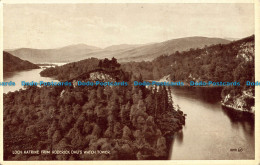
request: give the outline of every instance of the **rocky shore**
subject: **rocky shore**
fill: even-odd
[[[243,91],[241,95],[233,96],[231,96],[231,94],[226,95],[222,100],[221,102],[222,106],[233,109],[237,111],[246,112],[250,113],[255,114],[254,96],[250,92],[246,91]]]

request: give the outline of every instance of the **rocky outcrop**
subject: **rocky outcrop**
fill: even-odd
[[[95,80],[104,81],[115,81],[115,79],[109,75],[105,73],[99,72],[91,72],[89,76],[90,80],[95,81]]]
[[[254,81],[254,69],[255,47],[254,49],[255,44],[254,35],[249,37],[242,40],[238,41],[237,48],[238,46],[238,50],[236,54],[236,59],[238,59],[241,61],[240,63],[233,74],[236,81],[239,81],[243,87],[244,88],[235,87],[232,89],[231,87],[228,91],[227,89],[228,92],[221,92],[225,93],[222,97],[222,105],[226,107],[234,109],[239,111],[253,113],[254,115],[255,109],[255,105],[254,88],[250,87],[251,86],[246,86],[245,81]],[[236,47],[235,46],[233,43],[232,47]],[[234,89],[234,88],[238,88],[239,89]],[[224,90],[226,90],[225,87]]]
[[[239,51],[236,57],[237,58],[241,58],[246,62],[253,61],[254,57],[254,42],[245,42],[241,44],[240,47]]]
[[[231,95],[231,94],[226,95],[222,101],[222,106],[223,106],[234,109],[235,110],[244,112],[255,113],[254,96],[252,94],[249,90],[246,90],[242,92],[242,95],[232,96]]]

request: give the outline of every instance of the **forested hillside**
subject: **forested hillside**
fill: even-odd
[[[153,159],[168,159],[168,156],[173,133],[181,129],[185,122],[185,118],[183,112],[178,109],[173,107],[171,95],[165,87],[152,88],[136,87],[132,85],[127,86],[87,87],[78,86],[56,87],[29,87],[25,90],[10,92],[4,95],[4,146],[5,150],[4,157],[5,160],[94,160]],[[114,60],[104,60],[97,65],[101,68],[94,74],[109,72],[118,71],[119,64]],[[11,151],[18,150],[32,150],[53,150],[67,151],[71,154],[19,154],[15,155]],[[124,76],[115,78],[122,81],[128,81],[132,79],[130,74],[125,73]],[[90,151],[105,151],[110,154],[90,154]],[[92,75],[88,80],[92,81],[97,80]],[[76,77],[72,80],[82,79],[82,73],[80,77]],[[72,150],[76,152],[71,155]]]
[[[99,60],[96,58],[92,58],[84,60],[77,62],[69,63],[61,66],[51,67],[44,70],[40,72],[40,75],[44,77],[52,77],[59,80],[68,80],[78,76],[83,73],[85,73],[91,70],[98,68]]]
[[[229,82],[233,82],[235,81],[240,82],[241,86],[231,87],[226,87],[223,91],[222,97],[224,98],[229,94],[231,94],[231,98],[237,97],[243,94],[243,91],[252,95],[254,95],[254,88],[245,86],[245,81],[254,81],[255,77],[254,66],[255,57],[254,56],[254,35],[246,38],[226,44],[219,44],[199,49],[190,49],[189,51],[179,52],[177,51],[170,55],[164,55],[157,58],[152,61],[134,62],[122,63],[121,68],[125,71],[130,72],[135,80],[141,74],[144,80],[158,80],[168,75],[170,81],[183,81],[189,83],[189,81],[206,81]],[[87,64],[94,65],[98,68],[98,60],[94,63],[90,64],[89,60],[84,60],[79,62],[68,64],[64,66],[55,68],[47,69],[40,74],[48,76],[49,75],[43,73],[50,72],[55,73],[55,77],[69,78],[71,74],[74,76],[80,75],[81,72],[87,71]]]
[[[200,49],[190,49],[189,51],[179,52],[177,51],[169,56],[165,55],[157,58],[150,62],[129,62],[121,64],[121,68],[126,71],[131,73],[137,78],[141,73],[144,80],[158,80],[165,76],[170,75],[171,80],[177,81],[181,80],[187,82],[193,80],[200,81],[204,80],[209,81],[238,81],[243,82],[246,80],[252,80],[254,77],[254,36],[252,36],[247,38],[233,42],[229,44],[220,44],[202,48]],[[41,76],[55,77],[59,79],[59,80],[66,79],[77,76],[93,67],[98,68],[99,59],[92,58],[77,62],[66,64],[66,65],[54,68],[49,68],[41,72]]]
[[[4,51],[3,54],[3,71],[4,73],[7,72],[19,71],[23,70],[32,69],[36,69],[40,68],[40,67],[28,61],[21,60],[20,58],[16,57],[9,53]]]
[[[227,44],[223,45],[223,44],[214,45],[209,47],[205,47],[201,49],[190,49],[189,51],[181,52],[176,52],[168,56],[161,56],[150,62],[131,62],[122,64],[122,67],[126,70],[131,71],[136,76],[141,73],[144,79],[153,79],[157,80],[165,76],[170,75],[171,80],[179,81],[180,80],[188,82],[192,80],[201,81],[239,81],[243,83],[246,80],[254,80],[254,36],[250,36],[250,37]]]
[[[189,84],[189,81],[198,81],[232,82],[240,82],[240,86],[225,87],[222,92],[223,103],[240,110],[253,111],[254,103],[253,96],[254,98],[254,87],[246,86],[246,81],[255,82],[255,69],[254,62],[255,64],[254,44],[255,46],[254,35],[246,38],[223,45],[221,44],[215,45],[201,49],[191,49],[185,52],[176,52],[169,56],[161,56],[151,62],[131,62],[123,64],[122,67],[126,70],[130,71],[136,76],[141,73],[144,79],[151,80],[158,80],[165,76],[169,77],[171,81],[179,81],[181,80]]]

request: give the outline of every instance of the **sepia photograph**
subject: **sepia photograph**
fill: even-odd
[[[256,80],[255,35],[255,3],[20,3],[3,3],[3,75],[3,80],[0,85],[3,89],[3,129],[3,162],[45,161],[122,160],[256,160],[256,155],[256,121],[255,117],[256,105],[255,87],[260,86],[260,80]]]

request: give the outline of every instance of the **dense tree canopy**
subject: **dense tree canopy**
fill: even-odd
[[[79,86],[73,87],[28,87],[27,89],[9,93],[4,95],[4,149],[5,147],[4,159],[9,160],[29,160],[33,159],[42,160],[87,160],[94,159],[98,160],[111,159],[167,159],[169,148],[167,140],[167,136],[182,128],[185,122],[185,118],[181,110],[173,108],[171,100],[168,96],[168,90],[165,88],[146,88],[136,87],[131,85],[124,87],[119,86],[108,87],[83,87]],[[88,151],[107,150],[112,154],[76,154],[24,155],[16,155],[12,154],[12,150],[31,150],[29,149],[48,150],[75,150]]]

